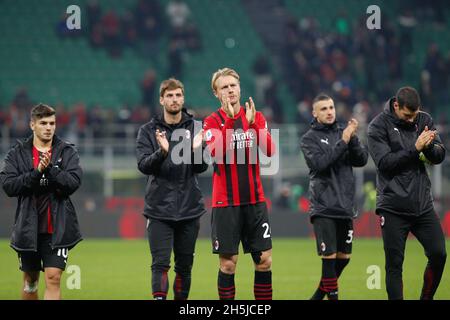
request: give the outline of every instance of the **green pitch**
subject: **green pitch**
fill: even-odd
[[[74,273],[70,274],[64,272],[62,280],[62,295],[64,299],[151,299],[151,281],[150,266],[151,260],[147,241],[143,240],[128,241],[124,240],[108,240],[86,239],[69,253],[68,266],[75,265],[80,266],[80,289],[68,289],[67,283],[74,279]],[[311,239],[273,239],[273,299],[309,299],[318,284],[321,270],[321,262],[315,251],[315,242]],[[339,294],[341,299],[386,299],[384,279],[384,255],[381,239],[355,239],[352,259],[339,281]],[[216,289],[218,265],[218,257],[212,254],[209,241],[201,238],[197,243],[193,272],[190,299],[217,299],[218,295]],[[9,247],[9,241],[4,239],[0,241],[0,299],[16,299],[20,298],[21,278],[16,253]],[[422,247],[415,239],[409,239],[407,245],[404,267],[404,294],[406,299],[418,299],[421,290],[423,272],[426,262]],[[251,255],[240,255],[236,275],[236,299],[253,299],[253,271]],[[450,299],[450,267],[447,265],[435,299]],[[373,273],[367,273],[368,266],[379,266],[381,289],[369,289],[366,282],[376,286],[377,282]],[[173,264],[169,274],[170,285],[169,298],[173,298],[172,287],[174,275]],[[43,296],[44,283],[41,273],[40,296]],[[450,241],[447,241],[447,248],[450,248]]]

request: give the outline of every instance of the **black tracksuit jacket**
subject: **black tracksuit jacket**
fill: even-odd
[[[11,240],[11,247],[18,251],[37,251],[38,223],[38,215],[34,201],[34,194],[39,193],[42,174],[34,168],[32,159],[33,135],[24,141],[20,141],[9,150],[4,162],[4,167],[0,174],[0,179],[3,189],[9,197],[17,197],[18,201]],[[79,155],[73,144],[61,140],[55,134],[52,144],[51,162],[44,172],[47,179],[50,192],[50,204],[53,227],[53,231],[51,243],[52,248],[65,248],[72,249],[82,238],[75,209],[69,197],[81,186],[82,170],[79,164]]]
[[[372,120],[368,128],[368,139],[369,151],[377,167],[377,214],[384,212],[410,216],[418,216],[434,209],[431,188],[431,183],[426,170],[425,164],[420,158],[420,154],[415,147],[416,140],[427,125],[430,130],[435,130],[432,118],[429,114],[420,111],[414,122],[410,123],[398,118],[392,108],[396,98],[391,98],[386,105],[384,111]],[[440,164],[445,158],[445,149],[438,135],[433,143],[422,154],[433,164]]]
[[[368,156],[367,149],[362,145],[357,136],[352,137],[348,145],[342,139],[343,128],[336,123],[329,125],[320,124],[315,120],[312,121],[311,128],[303,136],[301,140],[301,148],[307,164],[310,170],[310,181],[309,188],[311,204],[310,209],[310,214],[311,218],[318,216],[343,219],[354,219],[357,215],[357,211],[355,207],[355,187],[353,171],[352,167],[362,167],[367,164]]]
[[[147,183],[145,193],[145,201],[144,216],[155,219],[176,221],[197,218],[206,212],[202,195],[196,175],[207,170],[208,165],[202,158],[201,163],[195,164],[192,160],[190,164],[175,164],[172,160],[171,153],[174,148],[181,147],[181,143],[187,143],[193,160],[192,141],[195,135],[194,128],[196,122],[199,131],[202,127],[201,122],[195,121],[192,116],[183,109],[181,122],[174,126],[170,126],[164,122],[162,115],[154,118],[149,122],[141,127],[138,132],[136,153],[138,169],[147,176]],[[166,132],[166,136],[169,143],[169,155],[164,156],[156,140],[156,129]],[[183,142],[171,141],[172,133],[178,128],[185,138]]]

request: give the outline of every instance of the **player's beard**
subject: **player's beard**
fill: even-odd
[[[174,109],[170,107],[164,108],[168,114],[172,115],[173,116],[174,116],[178,115],[181,111],[182,109],[183,111],[183,107],[179,106],[176,107],[180,109],[175,109],[174,111]]]
[[[180,110],[174,110],[166,109],[166,112],[170,114],[171,115],[175,116],[182,112],[182,108],[178,109]]]

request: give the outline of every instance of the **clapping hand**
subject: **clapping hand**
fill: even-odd
[[[357,120],[353,118],[352,119],[348,121],[348,124],[346,128],[344,129],[342,137],[345,143],[349,143],[351,138],[356,134],[358,127],[359,124]]]
[[[222,108],[225,112],[229,118],[234,118],[234,109],[232,105],[229,97],[228,97],[224,94],[221,101],[222,103]]]
[[[38,166],[38,171],[42,173],[48,166],[50,162],[51,158],[51,154],[48,152],[44,152],[41,157]]]
[[[429,130],[428,126],[426,126],[424,130],[417,139],[416,143],[415,144],[416,149],[420,152],[424,149],[428,147],[433,142],[436,137],[437,133],[436,130]]]
[[[201,131],[195,135],[194,139],[193,140],[193,148],[194,150],[202,146],[202,145],[204,138],[204,131],[202,128]]]
[[[165,155],[167,155],[167,154],[169,150],[169,143],[166,136],[166,132],[165,131],[161,132],[158,128],[156,131],[156,137],[158,144]]]
[[[253,124],[255,120],[256,110],[255,105],[252,98],[250,97],[248,102],[245,103],[246,109],[246,117],[249,124],[249,125]]]

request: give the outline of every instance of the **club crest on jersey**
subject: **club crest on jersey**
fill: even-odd
[[[55,164],[54,163],[54,167],[59,168],[60,163],[61,165],[62,159],[63,158],[59,158]]]
[[[325,252],[326,248],[326,246],[324,242],[321,242],[320,247],[322,252]]]
[[[214,250],[218,250],[219,248],[219,241],[216,239],[214,242],[213,247],[214,245]]]

